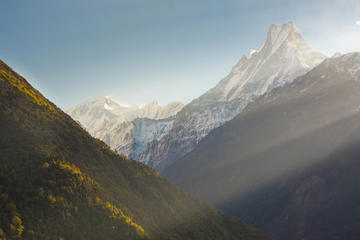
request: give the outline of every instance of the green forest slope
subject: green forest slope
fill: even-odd
[[[204,203],[185,193],[163,178],[154,170],[142,164],[118,155],[102,142],[93,138],[66,114],[45,98],[24,79],[0,60],[0,239],[152,239],[267,239],[266,235],[237,219],[218,212]]]

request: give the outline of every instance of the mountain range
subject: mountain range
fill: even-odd
[[[114,131],[114,128],[105,127],[97,133],[92,134],[107,143],[114,149],[161,171],[166,167],[192,150],[197,144],[202,139],[212,130],[222,125],[236,116],[253,100],[274,88],[285,84],[306,73],[326,58],[323,54],[312,50],[296,29],[292,22],[288,22],[281,25],[271,25],[268,31],[267,38],[264,45],[259,51],[253,52],[249,58],[243,56],[228,75],[214,87],[201,96],[179,110],[171,121],[165,120],[168,124],[156,124],[161,125],[160,129],[154,126],[146,128],[144,136],[153,135],[152,141],[141,141],[138,137],[127,135],[124,131],[129,128],[124,126]],[[70,116],[84,124],[89,120],[78,119],[73,112],[69,111]],[[154,134],[149,133],[149,129],[154,129]],[[129,125],[139,125],[139,121],[136,122]],[[142,147],[128,147],[136,145]]]
[[[143,106],[137,105],[127,105],[119,103],[107,96],[100,98],[89,100],[66,111],[73,119],[77,121],[92,135],[96,135],[98,131],[106,131],[110,132],[119,125],[124,122],[129,122],[137,118],[164,119],[173,116],[185,106],[179,102],[172,102],[165,106],[160,106],[158,102],[155,100]]]
[[[358,160],[360,156],[359,148],[360,138],[360,53],[352,53],[327,59],[308,73],[281,87],[276,88],[250,103],[237,117],[213,131],[199,143],[195,149],[166,169],[162,174],[185,190],[196,195],[227,213],[244,218],[248,222],[268,232],[273,240],[330,239],[358,239],[360,235],[359,212],[358,202],[360,198],[360,192],[358,187],[360,166]]]
[[[137,154],[141,152],[146,148],[147,144],[167,134],[171,128],[174,121],[175,114],[181,110],[184,105],[179,102],[172,102],[165,106],[160,106],[158,102],[155,100],[143,106],[137,105],[126,105],[117,103],[116,101],[107,96],[96,99],[90,100],[66,111],[73,119],[77,121],[93,136],[102,140],[114,150],[130,158],[138,159]]]
[[[270,25],[264,46],[258,51],[253,51],[249,57],[243,56],[226,77],[204,94],[183,107],[174,115],[161,119],[137,119],[126,122],[111,132],[105,128],[97,137],[110,144],[117,141],[111,148],[156,169],[164,176],[184,190],[206,201],[219,210],[242,219],[266,232],[275,240],[359,239],[360,233],[358,203],[360,192],[358,188],[360,167],[357,160],[360,155],[358,148],[360,141],[360,98],[358,94],[360,87],[360,53],[336,54],[331,58],[311,49],[292,23],[288,22],[281,25]]]
[[[320,63],[325,59],[324,55],[318,52],[312,50],[295,28],[292,22],[288,22],[281,25],[271,25],[268,31],[266,42],[263,47],[259,51],[252,54],[249,59],[243,56],[237,64],[233,68],[229,75],[222,80],[213,88],[184,107],[176,116],[172,129],[168,134],[157,141],[152,143],[143,153],[139,159],[140,161],[149,162],[150,165],[161,171],[175,161],[194,149],[198,142],[203,138],[212,130],[230,120],[242,111],[253,100],[274,88],[280,86],[293,80],[297,77],[307,72]]]
[[[0,226],[0,239],[120,239],[232,239],[269,239],[265,234],[251,227],[239,220],[217,211],[205,203],[193,197],[179,189],[162,177],[154,170],[142,164],[118,155],[101,141],[92,137],[75,121],[47,99],[24,79],[0,60]],[[109,105],[109,109],[116,105]]]
[[[308,240],[337,239],[358,240],[360,235],[360,192],[359,188],[360,156],[360,53],[336,54],[329,58],[311,48],[290,21],[280,25],[270,25],[265,43],[259,51],[252,51],[249,57],[243,56],[227,76],[214,87],[188,104],[176,102],[161,107],[156,100],[144,106],[120,104],[108,96],[90,100],[67,111],[70,117],[49,101],[23,78],[0,60],[0,210],[0,239],[245,239],[269,239],[265,233],[246,224],[247,223],[266,232],[275,240]]]

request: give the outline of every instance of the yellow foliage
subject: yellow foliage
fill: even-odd
[[[127,216],[119,209],[115,206],[113,206],[110,202],[106,202],[103,207],[107,208],[112,214],[111,218],[121,219],[125,220],[126,223],[130,226],[134,228],[139,233],[144,234],[144,229],[139,225],[134,222],[131,218]]]
[[[22,223],[22,221],[20,217],[15,215],[14,217],[13,215],[12,222],[14,225],[21,225]]]
[[[49,168],[50,166],[48,162],[46,162],[41,166],[44,168]]]
[[[77,175],[81,174],[81,173],[80,169],[75,166],[75,165],[62,162],[59,162],[59,166],[61,169],[66,170],[70,172],[75,175]]]
[[[41,106],[45,106],[49,108],[49,110],[54,111],[55,111],[54,107],[39,93],[33,90],[33,89],[26,86],[25,86],[21,80],[17,78],[9,72],[8,72],[3,69],[0,70],[0,75],[5,79],[12,85],[18,89],[20,91],[26,94],[31,97],[33,101],[37,104]],[[0,79],[3,80],[1,77]]]
[[[10,228],[13,233],[17,236],[20,237],[22,234],[24,227],[22,224],[22,221],[20,217],[16,215],[15,214],[12,218],[12,224],[10,224]]]
[[[52,203],[55,203],[56,201],[56,197],[54,197],[51,193],[50,195],[49,193],[48,198]]]
[[[101,204],[102,206],[102,208],[107,209],[109,210],[111,214],[110,218],[122,220],[126,222],[126,224],[127,224],[135,229],[138,233],[143,234],[144,234],[145,231],[144,230],[141,226],[135,223],[131,218],[127,216],[118,208],[107,201],[105,202],[98,197],[97,196],[95,200],[96,204]]]

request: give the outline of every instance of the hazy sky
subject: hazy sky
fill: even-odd
[[[91,98],[108,95],[122,103],[133,104],[143,104],[157,98],[162,105],[174,100],[187,103],[213,86],[228,73],[243,54],[248,55],[252,49],[259,49],[264,44],[268,27],[272,23],[280,24],[285,21],[292,20],[300,32],[313,48],[329,55],[338,52],[360,51],[360,0],[198,0],[31,0],[1,1],[0,18],[0,57],[55,103],[65,109]]]

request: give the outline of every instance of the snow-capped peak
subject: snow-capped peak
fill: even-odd
[[[275,87],[280,86],[287,82],[291,81],[300,75],[305,73],[322,62],[327,57],[318,52],[313,51],[297,30],[292,22],[287,22],[281,25],[272,24],[268,31],[267,38],[263,47],[258,51],[251,54],[249,59],[244,55],[240,60],[233,68],[230,74],[225,78],[215,87],[200,97],[199,101],[230,101],[239,98],[250,100],[254,97],[258,96]]]
[[[250,51],[250,53],[249,57],[251,58],[254,53],[255,55],[258,51],[254,49]]]
[[[337,52],[335,53],[330,57],[332,58],[336,58],[341,56],[342,55],[341,52]]]
[[[358,52],[354,52],[350,53],[346,53],[348,54],[334,56],[328,59],[323,63],[327,66],[331,66],[331,68],[335,69],[340,73],[346,73],[357,80],[360,80],[360,53]]]
[[[146,106],[160,106],[160,105],[156,99],[154,99],[154,100],[147,104]]]
[[[107,104],[108,103],[104,103],[104,108],[109,111],[112,111],[114,109]]]
[[[153,119],[160,119],[167,118],[174,115],[183,108],[184,104],[177,102],[173,102],[165,106],[160,106],[157,100],[155,100],[141,107],[138,105],[133,105],[121,104],[107,96],[106,96],[95,99],[89,100],[67,111],[68,114],[74,119],[82,124],[86,130],[87,130],[93,135],[100,130],[106,128],[111,128],[120,123],[133,120],[138,117]],[[105,127],[110,124],[112,126]]]
[[[274,46],[279,45],[284,41],[287,39],[290,34],[298,33],[294,25],[291,21],[290,21],[280,25],[271,24],[269,29],[268,32],[268,37],[267,42],[269,41]]]
[[[259,51],[253,52],[248,58],[244,55],[232,69],[228,76],[223,79],[214,87],[198,98],[194,100],[178,113],[171,131],[167,136],[160,139],[158,144],[149,146],[149,149],[144,150],[144,154],[142,159],[151,159],[151,165],[156,167],[161,170],[165,166],[180,158],[193,149],[197,143],[209,133],[213,129],[220,126],[237,115],[251,102],[260,96],[276,87],[282,86],[286,83],[292,82],[295,78],[306,73],[319,64],[327,57],[322,54],[312,50],[296,29],[292,22],[287,22],[281,25],[271,25],[269,29],[267,38],[263,46]]]

